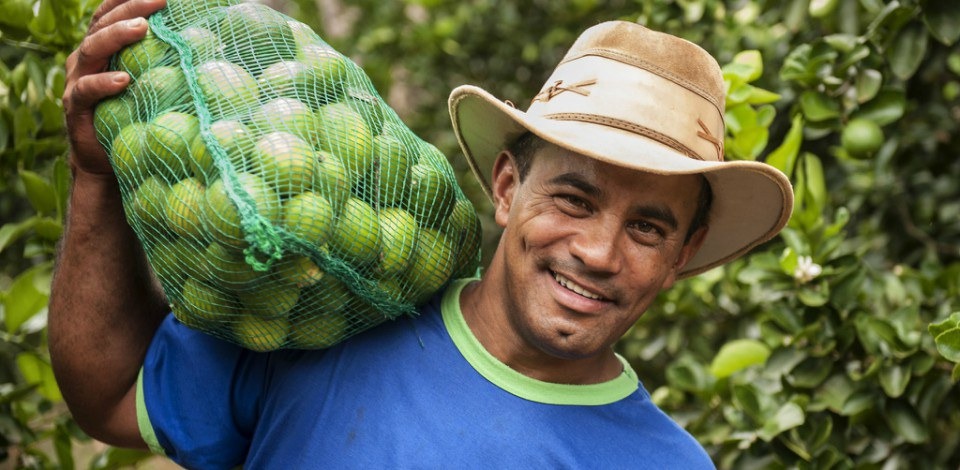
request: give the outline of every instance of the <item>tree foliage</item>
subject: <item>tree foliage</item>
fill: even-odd
[[[719,59],[728,85],[726,159],[764,160],[789,174],[795,188],[797,205],[786,231],[737,262],[683,282],[665,294],[617,347],[636,367],[656,402],[701,440],[721,468],[955,468],[960,466],[960,410],[957,405],[960,350],[960,110],[960,3],[949,0],[536,0],[530,2],[422,0],[292,1],[273,5],[314,26],[333,45],[362,64],[382,94],[418,134],[448,153],[466,192],[487,217],[485,253],[492,253],[498,232],[490,217],[490,206],[462,160],[450,127],[445,98],[454,86],[473,83],[524,108],[578,34],[589,25],[612,18],[634,21],[696,41]],[[69,179],[61,104],[66,54],[78,43],[94,5],[74,0],[12,0],[0,4],[0,329],[0,457],[24,467],[75,467],[71,447],[82,436],[65,411],[48,365],[44,316],[55,243],[60,234]],[[110,450],[90,465],[104,468],[137,461],[143,455]]]

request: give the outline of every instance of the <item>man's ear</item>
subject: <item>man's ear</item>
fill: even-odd
[[[697,230],[684,245],[671,271],[662,288],[666,289],[670,287],[675,283],[677,276],[700,249],[704,241],[709,230],[708,226],[704,225],[697,229]]]
[[[519,185],[519,177],[513,155],[508,151],[504,150],[499,153],[493,165],[491,187],[493,195],[493,200],[495,212],[495,220],[498,225],[505,227],[516,189]]]

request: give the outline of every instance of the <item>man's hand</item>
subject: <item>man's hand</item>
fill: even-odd
[[[120,93],[130,83],[130,77],[125,72],[107,72],[110,57],[125,46],[143,38],[148,28],[145,18],[165,5],[167,0],[105,0],[94,13],[87,34],[77,49],[71,53],[66,62],[66,84],[63,99],[71,151],[71,164],[74,170],[96,175],[114,176],[106,153],[97,140],[93,116],[97,103],[107,97]]]

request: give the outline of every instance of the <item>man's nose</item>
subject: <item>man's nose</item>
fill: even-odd
[[[573,257],[583,263],[586,269],[599,274],[615,274],[621,270],[623,257],[621,244],[625,235],[618,222],[610,220],[600,220],[594,219],[590,221],[584,221],[571,243],[570,250]]]

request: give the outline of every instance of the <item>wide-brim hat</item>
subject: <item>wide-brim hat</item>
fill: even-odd
[[[703,174],[711,186],[713,202],[709,216],[709,231],[700,249],[678,275],[685,278],[733,260],[776,235],[786,225],[793,207],[793,191],[787,176],[772,166],[756,161],[723,161],[725,92],[723,78],[716,60],[700,47],[688,41],[629,22],[615,21],[599,24],[585,31],[576,41],[525,112],[475,86],[463,85],[451,91],[449,106],[453,127],[465,156],[487,195],[493,198],[489,181],[496,156],[527,131],[546,141],[585,156],[625,168],[666,175]]]

